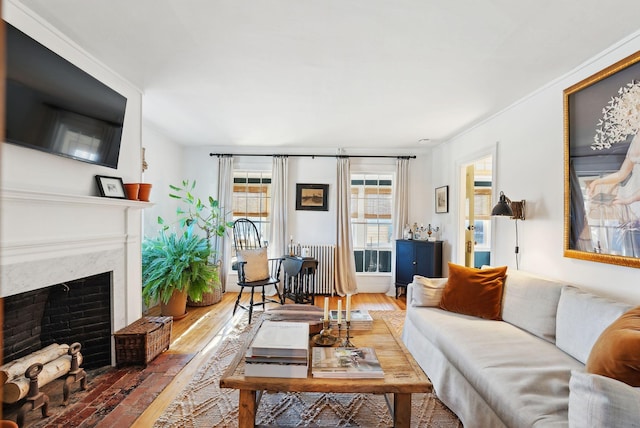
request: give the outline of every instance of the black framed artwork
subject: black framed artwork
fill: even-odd
[[[328,211],[328,194],[329,184],[296,184],[296,210]]]
[[[126,199],[126,196],[122,179],[119,177],[114,177],[97,175],[95,176],[98,186],[100,196],[104,197],[122,199]]]
[[[446,213],[449,211],[448,192],[448,186],[442,186],[435,189],[435,213]]]

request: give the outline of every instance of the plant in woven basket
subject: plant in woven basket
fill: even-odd
[[[219,205],[219,201],[210,196],[204,201],[194,194],[196,181],[183,180],[181,186],[171,185],[169,196],[180,201],[184,204],[176,209],[177,223],[181,228],[196,227],[205,235],[210,253],[208,260],[209,265],[219,273],[221,262],[217,257],[217,253],[213,247],[211,240],[224,236],[228,228],[233,228],[233,222],[226,222],[224,213]],[[211,293],[205,293],[202,305],[217,303],[221,298],[220,283],[216,274],[216,280],[211,282]],[[158,216],[158,223],[162,225],[165,230],[169,227],[162,218]],[[190,298],[188,303],[198,307],[200,301]]]
[[[218,270],[208,262],[210,254],[209,244],[207,239],[194,233],[193,226],[189,226],[181,235],[163,229],[157,237],[145,239],[142,246],[142,294],[146,304],[159,299],[165,305],[177,294],[184,295],[184,303],[186,308],[186,295],[195,301],[201,300],[204,293],[210,291],[211,283],[218,275]],[[178,316],[183,315],[186,311],[182,309]],[[166,313],[162,315],[177,315]]]

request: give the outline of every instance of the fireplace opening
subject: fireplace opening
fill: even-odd
[[[4,301],[4,352],[3,364],[27,355],[54,343],[65,344],[80,343],[84,361],[81,366],[86,369],[94,369],[111,364],[111,290],[112,276],[110,271],[100,274],[6,297]]]

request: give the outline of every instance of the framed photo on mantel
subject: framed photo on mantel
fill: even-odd
[[[115,177],[96,175],[96,179],[98,186],[100,196],[104,197],[122,199],[126,199],[126,196],[122,179],[119,177]]]

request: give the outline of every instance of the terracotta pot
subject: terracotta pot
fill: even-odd
[[[140,183],[127,183],[125,184],[124,185],[125,191],[128,199],[133,200],[138,200],[138,196],[140,187]]]
[[[148,202],[149,200],[150,193],[152,186],[152,184],[148,183],[139,183],[140,188],[139,189],[139,193],[138,198],[140,201],[144,201]]]
[[[169,300],[166,304],[161,301],[161,316],[172,316],[176,320],[186,317],[186,312],[187,292],[175,290]]]
[[[0,420],[0,428],[18,428],[18,424],[10,420]]]

